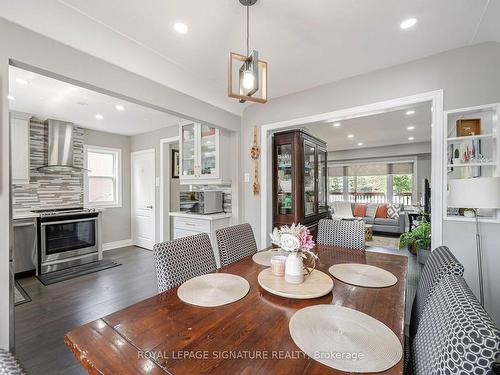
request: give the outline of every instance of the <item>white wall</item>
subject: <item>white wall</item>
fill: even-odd
[[[500,102],[500,44],[491,42],[453,50],[415,61],[347,79],[271,100],[265,105],[250,105],[244,112],[242,120],[242,150],[241,167],[242,173],[252,173],[253,163],[248,154],[248,149],[252,142],[252,128],[256,126],[349,108],[441,89],[444,90],[444,109],[452,109],[496,102]],[[444,242],[448,244],[468,269],[467,280],[476,293],[473,271],[475,264],[464,256],[474,251],[473,225],[469,223],[455,223],[445,222],[443,226],[444,234]],[[261,238],[260,213],[260,196],[253,195],[250,183],[245,183],[241,180],[243,197],[242,201],[243,221],[251,223],[257,238]],[[488,272],[488,282],[486,295],[493,297],[487,300],[486,307],[499,325],[500,323],[500,293],[494,293],[493,285],[500,285],[500,272]],[[494,260],[500,239],[500,225],[483,225],[483,233],[487,239],[484,244],[485,257]],[[464,236],[470,236],[470,241],[461,241]],[[262,229],[268,231],[270,227]]]
[[[131,239],[131,217],[130,194],[130,137],[126,136],[87,129],[84,130],[84,143],[87,145],[116,148],[121,149],[121,163],[122,167],[120,172],[122,177],[122,206],[117,208],[108,208],[103,211],[102,216],[102,240],[103,244]]]
[[[167,109],[186,118],[199,119],[229,129],[240,130],[240,118],[235,115],[115,66],[9,22],[0,18],[0,127],[0,272],[0,347],[8,348],[8,316],[8,248],[10,243],[9,228],[9,194],[10,183],[9,174],[9,138],[8,115],[8,68],[10,59],[33,66],[50,73],[49,75],[56,78],[63,76],[69,78],[71,82],[105,93],[114,95],[142,104],[147,103],[159,109]]]

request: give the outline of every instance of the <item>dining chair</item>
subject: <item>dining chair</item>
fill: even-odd
[[[23,375],[27,374],[27,373],[18,360],[9,352],[3,349],[0,349],[0,374],[4,375]]]
[[[495,359],[500,349],[500,332],[461,276],[455,275],[445,275],[430,296],[422,316],[420,325],[411,349],[410,370],[414,375],[445,374],[493,374]]]
[[[319,244],[335,246],[354,249],[363,250],[365,249],[365,224],[363,221],[353,220],[340,220],[320,219],[318,226],[318,233],[316,241]]]
[[[187,280],[197,276],[209,273],[216,270],[216,263],[214,254],[209,237],[206,233],[203,233],[155,244],[153,250],[155,266],[157,275],[158,289],[159,293],[175,287]]]
[[[223,267],[250,255],[257,253],[257,246],[251,224],[245,223],[220,229],[216,231],[216,236],[220,258],[221,266]]]
[[[418,283],[416,292],[411,312],[409,332],[411,342],[417,333],[420,319],[426,305],[427,301],[435,288],[444,276],[449,275],[456,275],[463,276],[464,266],[460,263],[446,246],[439,246],[431,252],[422,271],[420,279]]]

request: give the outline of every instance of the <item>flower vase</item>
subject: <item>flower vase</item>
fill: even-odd
[[[303,260],[301,255],[297,253],[292,253],[287,256],[285,267],[285,281],[289,283],[296,284],[301,284],[304,280],[303,264]]]

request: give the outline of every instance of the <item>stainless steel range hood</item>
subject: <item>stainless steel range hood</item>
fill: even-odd
[[[74,140],[74,127],[73,123],[50,119],[49,119],[44,122],[47,127],[48,136],[47,155],[47,165],[37,168],[38,170],[51,171],[59,171],[63,170],[80,171],[84,168],[74,166],[73,162]]]

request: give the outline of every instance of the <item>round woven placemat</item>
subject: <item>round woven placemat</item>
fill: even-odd
[[[185,302],[194,305],[206,307],[211,307],[225,305],[237,301],[242,298],[248,293],[250,286],[247,280],[239,276],[225,273],[212,273],[193,278],[185,282],[178,288],[177,293],[178,297]]]
[[[331,292],[333,285],[333,281],[331,277],[325,273],[318,270],[313,270],[311,274],[304,277],[304,282],[300,284],[294,284],[286,282],[284,276],[275,276],[269,267],[260,272],[258,276],[258,281],[260,286],[267,291],[278,296],[296,299],[308,299],[321,297]]]
[[[265,250],[267,251],[262,251],[255,253],[252,257],[253,261],[258,264],[269,267],[271,266],[270,261],[273,255],[287,255],[290,253],[280,250]]]
[[[310,357],[327,366],[342,371],[360,373],[384,371],[392,367],[402,359],[402,346],[396,335],[383,323],[359,311],[336,305],[316,305],[299,310],[291,318],[289,324],[289,330],[292,338],[296,345]]]
[[[381,268],[365,264],[351,263],[346,263],[344,264],[335,264],[329,268],[329,273],[337,279],[346,283],[358,286],[375,288],[388,287],[397,283],[397,278],[391,273]]]

